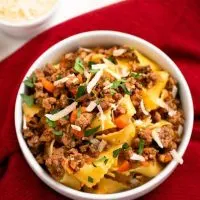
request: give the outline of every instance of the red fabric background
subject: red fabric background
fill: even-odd
[[[51,200],[56,200],[66,199],[46,186],[32,171],[23,157],[18,145],[14,127],[14,120],[13,115],[16,93],[23,76],[34,61],[48,48],[52,45],[61,40],[76,33],[93,30],[115,30],[125,32],[139,36],[151,42],[160,48],[170,56],[180,68],[189,84],[193,97],[195,109],[195,123],[191,142],[184,156],[184,165],[178,167],[168,180],[151,193],[142,198],[158,200],[163,199],[173,199],[182,200],[191,199],[195,200],[200,199],[199,188],[200,190],[200,105],[200,89],[199,85],[200,75],[200,0],[170,0],[166,1],[158,0],[129,0],[124,2],[101,9],[70,20],[55,27],[43,33],[32,40],[11,56],[0,63],[0,84],[1,88],[0,105],[0,120],[0,199],[5,200],[11,200],[15,199],[20,200],[32,200],[45,198]]]

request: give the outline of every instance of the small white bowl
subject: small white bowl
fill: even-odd
[[[43,15],[34,19],[30,21],[16,22],[11,22],[4,20],[0,20],[0,29],[1,29],[6,33],[9,35],[16,37],[28,37],[35,34],[40,30],[42,30],[43,26],[48,22],[56,11],[60,2],[60,0],[57,0],[57,1],[49,11]]]
[[[75,50],[79,47],[92,47],[99,46],[126,45],[132,46],[134,47],[168,71],[176,78],[179,84],[179,92],[185,116],[184,131],[183,137],[180,145],[178,149],[178,152],[182,157],[190,140],[193,124],[193,104],[190,90],[184,77],[176,65],[168,56],[155,46],[144,40],[135,36],[119,32],[111,31],[93,31],[78,34],[61,41],[50,48],[39,57],[30,68],[25,77],[30,75],[34,70],[43,66],[48,62],[55,62],[59,57],[67,52]],[[173,172],[177,165],[175,160],[171,161],[162,171],[161,173],[145,184],[134,189],[114,194],[92,194],[79,191],[72,189],[57,182],[48,175],[48,174],[37,162],[30,151],[22,135],[22,103],[20,95],[26,90],[22,81],[17,96],[15,108],[15,126],[19,143],[22,151],[28,163],[37,176],[49,186],[61,194],[68,197],[81,200],[86,199],[90,200],[94,199],[99,200],[124,200],[135,199],[151,191],[159,185]]]

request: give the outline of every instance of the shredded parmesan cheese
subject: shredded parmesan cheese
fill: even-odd
[[[145,108],[143,100],[141,100],[140,105],[142,111],[145,115],[149,115],[149,113]]]
[[[132,160],[144,162],[145,160],[146,159],[142,156],[138,154],[134,153],[133,153],[130,158]]]
[[[98,111],[99,109],[101,123],[102,130],[104,130],[104,121],[106,120],[106,116],[104,114],[101,106],[99,105],[97,105]]]
[[[102,140],[99,145],[98,147],[98,151],[101,152],[102,152],[107,144],[108,143],[104,140]]]
[[[87,92],[90,93],[91,93],[92,89],[94,88],[101,77],[103,73],[103,71],[101,70],[99,71],[98,71],[90,82],[88,83],[87,88]]]
[[[52,156],[53,152],[53,148],[54,146],[55,140],[52,140],[52,141],[49,148],[49,152],[48,153],[49,157]]]
[[[113,56],[117,57],[122,55],[123,54],[128,50],[125,49],[118,49],[113,51]]]
[[[68,79],[76,76],[73,74],[71,74],[67,76],[54,82],[54,86],[56,86],[60,84],[60,83],[64,83],[68,80],[70,80]],[[77,80],[76,81],[79,79],[77,78],[76,77]]]
[[[77,126],[78,125],[73,125],[71,124],[72,129],[76,130],[77,131],[81,131],[81,127]]]
[[[76,102],[74,102],[62,110],[55,114],[47,114],[45,115],[48,119],[52,121],[56,121],[64,117],[70,113],[74,110],[75,110],[78,103]]]
[[[4,20],[18,23],[22,21],[28,21],[39,17],[43,15],[53,8],[53,7],[57,1],[58,0],[1,0],[0,3],[0,20]]]
[[[171,108],[161,99],[157,99],[157,103],[160,107],[164,108],[168,111],[168,115],[172,117],[173,116],[176,114],[176,111]]]
[[[183,130],[183,126],[181,125],[179,125],[178,130],[177,132],[179,136],[182,136]]]
[[[178,90],[178,88],[174,85],[172,89],[172,94],[173,98],[175,98],[177,94]]]
[[[111,83],[107,85],[103,88],[103,90],[110,89],[108,88],[112,87],[113,83]]]
[[[97,105],[95,101],[91,101],[89,105],[86,107],[86,111],[88,112],[92,112]]]
[[[87,48],[80,47],[79,50],[81,50],[89,53],[93,51],[92,50]]]
[[[170,152],[172,156],[178,163],[182,165],[183,163],[183,159],[182,158],[175,149],[171,150]]]
[[[99,69],[103,69],[107,68],[107,65],[105,64],[94,64],[90,66],[92,67],[92,69],[98,70]]]
[[[152,133],[152,137],[156,143],[157,143],[160,148],[163,148],[163,145],[161,141],[159,136],[160,128],[157,128],[153,130]]]

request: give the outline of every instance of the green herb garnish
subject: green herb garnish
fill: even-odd
[[[58,136],[62,136],[63,134],[64,133],[60,130],[61,131],[53,130],[54,135]]]
[[[111,88],[112,89],[118,89],[118,88],[121,84],[121,80],[117,80],[113,82]]]
[[[140,139],[139,144],[138,150],[138,154],[142,154],[144,147],[144,140],[142,139]]]
[[[24,94],[21,94],[22,99],[24,103],[26,103],[29,107],[33,106],[34,102],[34,98],[33,95],[29,96]]]
[[[61,110],[59,109],[55,109],[51,111],[51,114],[55,114],[59,112]]]
[[[79,106],[77,110],[77,118],[79,118],[81,114],[81,106]]]
[[[86,93],[86,85],[82,85],[78,87],[78,90],[76,95],[76,99],[80,98],[82,96]]]
[[[29,77],[28,76],[24,82],[24,84],[28,87],[33,88],[34,86],[33,79],[32,79]]]
[[[113,151],[113,156],[114,158],[118,157],[119,154],[122,149],[123,148],[120,148]]]
[[[56,122],[54,121],[49,120],[51,119],[46,118],[46,123],[47,123],[49,127],[54,128],[56,127]]]
[[[60,80],[62,77],[63,76],[59,74],[58,76],[57,74],[56,80]]]
[[[97,127],[90,129],[85,130],[84,135],[84,136],[88,137],[96,132],[97,132],[100,127],[101,126],[97,126]]]
[[[90,69],[89,72],[93,73],[93,74],[98,72],[100,70],[98,69]]]
[[[131,95],[131,93],[127,88],[125,84],[124,83],[119,86],[123,89],[123,90],[125,94]]]
[[[113,95],[117,92],[113,89],[110,89],[111,96],[112,95]]]
[[[114,57],[110,56],[111,57],[106,58],[114,64],[116,64],[116,61]]]
[[[139,73],[134,72],[130,74],[132,75],[131,76],[137,79],[141,77],[141,74]]]
[[[89,176],[88,177],[88,182],[93,183],[93,178]]]
[[[76,58],[74,68],[76,71],[82,74],[83,74],[84,70],[84,67],[82,62],[80,58]]]
[[[107,157],[104,161],[105,166],[106,165],[109,159]]]
[[[128,143],[124,143],[122,146],[122,149],[125,150],[129,148],[129,147]]]

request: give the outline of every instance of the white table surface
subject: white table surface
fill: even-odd
[[[53,26],[66,20],[74,17],[87,12],[90,11],[94,10],[98,8],[106,6],[110,4],[119,2],[121,0],[59,0],[61,1],[60,6],[51,21],[41,30],[36,34],[38,34],[44,30],[45,30]],[[5,34],[5,33],[0,30],[0,61],[2,60],[11,54],[18,49],[25,43],[30,40],[33,36],[28,38],[14,38]]]

